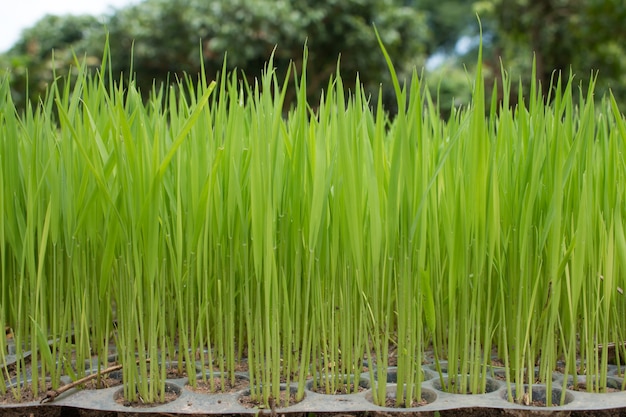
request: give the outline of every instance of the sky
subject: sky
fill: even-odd
[[[58,15],[71,14],[88,14],[96,16],[109,13],[115,8],[120,8],[126,5],[137,3],[140,0],[6,0],[0,14],[0,52],[4,52],[10,48],[19,38],[22,30],[32,26],[41,18],[47,14],[54,14]]]

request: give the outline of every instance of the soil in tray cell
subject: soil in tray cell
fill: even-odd
[[[320,394],[331,395],[342,395],[353,394],[365,391],[369,388],[369,383],[364,379],[359,380],[356,387],[355,386],[354,376],[344,377],[343,381],[335,381],[335,384],[326,383],[325,378],[319,379],[315,385],[313,380],[308,382],[306,388],[310,391]],[[332,386],[334,386],[334,391],[330,392]]]
[[[606,382],[606,387],[602,389],[598,389],[595,385],[595,381],[591,380],[591,385],[590,392],[597,393],[613,393],[622,391],[622,384],[620,379],[609,377]],[[575,385],[573,383],[573,378],[569,377],[568,379],[567,388],[568,389],[581,392],[587,392],[589,384],[585,377],[580,377]]]
[[[289,406],[293,405],[300,402],[296,400],[296,390],[292,389],[288,391],[284,389],[281,389],[280,393],[280,397],[277,402],[277,400],[271,397],[269,403],[271,409],[273,410],[277,408],[285,408]],[[250,392],[246,391],[239,399],[239,403],[243,406],[247,408],[266,408],[261,399],[257,399],[250,396]]]
[[[125,390],[121,389],[115,394],[114,398],[117,403],[127,407],[134,407],[139,408],[154,407],[171,402],[175,400],[179,397],[181,393],[181,389],[177,386],[173,384],[167,383],[165,385],[165,393],[163,401],[158,402],[146,403],[139,395],[137,400],[132,402],[128,400],[124,397],[124,391]]]
[[[516,402],[520,405],[536,407],[546,407],[546,386],[532,386],[532,396],[529,395],[528,386],[524,386],[524,393],[521,399]],[[562,390],[557,388],[552,388],[552,402],[551,406],[560,406]],[[565,395],[564,404],[568,404],[574,400],[573,394],[566,392]],[[512,389],[513,398],[516,398],[516,389]],[[504,396],[505,400],[507,395],[505,392]]]
[[[210,380],[202,381],[200,374],[197,378],[195,387],[192,387],[188,382],[185,386],[185,388],[197,393],[209,394],[216,393],[231,393],[241,391],[249,387],[249,381],[241,376],[236,376],[234,384],[232,383],[230,378],[226,377],[222,380],[219,376],[214,376],[212,385]]]
[[[5,394],[0,394],[0,405],[4,405],[26,403],[35,401],[39,402],[41,398],[45,397],[47,390],[51,390],[51,386],[48,385],[45,390],[40,389],[37,397],[35,397],[30,384],[26,384],[28,385],[23,386],[20,393],[21,397],[18,399],[15,398],[12,390],[8,388]]]
[[[393,386],[389,386],[387,390],[385,402],[385,407],[401,409],[406,408],[414,408],[424,406],[433,402],[436,401],[437,397],[436,393],[428,389],[422,388],[421,397],[419,400],[413,400],[410,405],[406,406],[405,401],[401,401],[399,405],[396,402],[397,391],[397,387]],[[365,397],[368,401],[373,403],[373,397],[371,393],[367,393]]]
[[[122,384],[122,380],[119,378],[113,378],[108,376],[104,376],[99,379],[101,380],[94,379],[90,380],[83,384],[78,386],[81,389],[91,390],[111,388],[112,387],[118,386]]]

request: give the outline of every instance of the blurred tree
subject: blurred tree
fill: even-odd
[[[425,22],[429,31],[429,39],[427,45],[427,54],[443,53],[452,54],[459,39],[463,36],[477,34],[477,29],[476,18],[472,8],[473,4],[471,1],[457,0],[406,0],[405,4],[416,9],[425,14]]]
[[[376,24],[383,40],[400,73],[407,74],[414,65],[422,66],[426,59],[426,46],[429,39],[423,13],[396,0],[212,0],[146,0],[137,4],[117,10],[104,21],[110,37],[113,74],[123,73],[126,80],[131,71],[136,74],[136,83],[145,95],[151,90],[153,83],[158,85],[184,73],[194,75],[199,72],[202,58],[209,77],[214,77],[221,68],[226,52],[229,71],[237,67],[249,77],[257,77],[276,46],[274,63],[280,75],[285,74],[291,60],[300,69],[305,42],[309,51],[309,91],[316,96],[337,68],[337,59],[341,55],[341,71],[346,87],[353,87],[358,72],[361,81],[375,93],[380,83],[388,79],[386,63],[377,43],[372,24]],[[32,94],[41,93],[50,76],[51,49],[55,49],[57,67],[69,63],[73,50],[78,56],[101,57],[105,36],[103,23],[92,17],[60,17],[48,16],[24,33],[23,39],[4,57],[12,68],[13,87],[18,89],[25,87],[25,67],[29,68],[29,86]]]
[[[79,54],[77,58],[85,58],[88,65],[99,65],[105,38],[103,34],[103,25],[97,18],[87,15],[76,16],[72,15],[59,16],[51,15],[46,15],[32,27],[25,30],[17,43],[5,54],[0,57],[0,69],[9,68],[14,101],[19,108],[24,106],[27,95],[35,101],[52,80],[56,71],[56,76],[65,76],[74,62],[74,51]]]
[[[276,47],[274,63],[281,75],[285,73],[290,61],[294,61],[299,70],[305,42],[309,51],[309,92],[317,94],[337,68],[337,58],[341,56],[341,72],[347,86],[353,86],[357,71],[362,82],[376,91],[379,84],[386,79],[387,70],[383,56],[378,47],[372,25],[376,24],[389,51],[403,73],[414,64],[423,64],[426,58],[425,47],[428,36],[422,14],[412,8],[401,6],[396,0],[216,0],[209,2],[198,0],[148,0],[117,12],[109,22],[113,59],[116,71],[130,72],[130,51],[133,50],[133,67],[138,79],[145,83],[153,79],[164,81],[168,74],[198,73],[201,53],[208,76],[213,77],[221,68],[226,53],[228,69],[240,68],[250,77],[257,76]]]
[[[533,53],[536,61],[537,78],[544,88],[544,92],[555,72],[568,76],[571,69],[580,81],[587,81],[593,71],[598,71],[596,95],[601,97],[609,88],[623,104],[626,100],[626,17],[626,2],[619,0],[482,0],[474,3],[475,10],[483,17],[490,19],[494,33],[494,54],[502,56],[505,67],[512,67],[529,81]]]
[[[99,65],[107,29],[110,34],[113,71],[127,77],[135,71],[137,84],[146,95],[155,81],[158,85],[184,73],[198,74],[202,58],[208,77],[213,78],[221,68],[226,52],[229,71],[238,67],[250,78],[257,76],[275,47],[275,65],[281,77],[292,60],[300,71],[304,43],[309,49],[309,89],[312,101],[336,70],[337,58],[341,55],[341,73],[347,86],[353,88],[357,73],[368,90],[376,94],[379,84],[390,85],[387,68],[375,38],[371,23],[375,23],[401,76],[406,76],[413,67],[420,69],[433,53],[444,57],[445,64],[428,75],[430,88],[438,88],[443,115],[449,114],[449,105],[465,105],[470,87],[466,74],[475,64],[475,49],[461,56],[455,46],[461,37],[475,38],[478,31],[476,12],[480,15],[484,36],[484,66],[488,86],[499,82],[500,58],[515,82],[520,76],[528,86],[534,52],[536,58],[538,79],[546,87],[555,70],[568,75],[570,67],[580,80],[588,80],[592,70],[600,71],[596,92],[599,97],[610,88],[622,103],[626,102],[626,17],[626,2],[621,0],[258,0],[145,0],[137,4],[120,9],[103,19],[87,16],[47,16],[25,32],[19,42],[6,54],[0,57],[0,66],[10,69],[16,103],[23,103],[25,90],[33,97],[44,91],[52,76],[52,48],[57,75],[63,75],[73,59],[72,50],[81,58],[86,55],[89,65]],[[393,106],[392,92],[386,89],[387,105]]]

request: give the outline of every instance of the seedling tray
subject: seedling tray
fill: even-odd
[[[381,407],[373,404],[371,387],[378,382],[370,380],[369,372],[361,375],[362,387],[368,387],[357,393],[329,395],[317,393],[311,389],[311,384],[307,384],[304,400],[288,407],[267,409],[256,407],[250,408],[241,403],[241,398],[250,392],[248,388],[236,392],[208,394],[195,392],[186,386],[188,378],[167,379],[167,390],[179,394],[176,399],[168,403],[152,406],[127,406],[116,400],[122,393],[122,386],[93,390],[74,388],[58,396],[51,402],[44,404],[37,402],[0,405],[0,415],[95,415],[102,416],[125,415],[265,415],[307,415],[311,413],[325,415],[428,415],[455,416],[528,415],[609,416],[626,414],[626,392],[593,393],[570,390],[571,380],[565,385],[563,375],[558,372],[554,374],[552,389],[553,401],[560,401],[562,389],[566,389],[565,404],[549,407],[518,404],[507,401],[507,389],[504,381],[488,378],[487,383],[489,392],[477,395],[448,393],[441,390],[441,379],[429,366],[424,366],[425,380],[422,385],[422,397],[427,403],[420,406],[409,408]],[[545,401],[545,385],[533,384],[533,400]],[[609,376],[609,385],[621,386],[622,378],[615,376]],[[394,397],[397,384],[387,383],[388,396]],[[247,372],[238,372],[236,377],[247,378]],[[615,374],[618,370],[612,365],[608,374]],[[444,373],[444,381],[451,377]],[[291,384],[291,391],[297,387]],[[516,387],[511,385],[514,392]]]

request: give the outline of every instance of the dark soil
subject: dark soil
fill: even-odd
[[[100,378],[99,384],[97,378],[89,381],[79,387],[79,388],[88,390],[103,389],[122,385],[122,380],[118,378],[113,378],[106,376]]]
[[[504,361],[501,359],[497,358],[493,358],[491,361],[491,366],[496,367],[502,367],[502,369],[505,365]]]
[[[188,384],[184,387],[196,393],[208,394],[215,393],[232,393],[246,389],[249,385],[249,381],[244,378],[236,378],[234,384],[232,384],[229,378],[224,378],[224,383],[222,386],[222,379],[214,376],[213,381],[214,388],[211,390],[211,384],[209,380],[206,381],[198,380],[195,388]]]
[[[128,400],[124,397],[122,392],[119,393],[119,395],[116,395],[115,400],[117,403],[126,407],[144,408],[148,408],[153,407],[171,402],[178,398],[179,394],[172,390],[166,389],[164,396],[164,400],[162,402],[158,401],[151,403],[147,403],[142,400],[139,395],[137,400],[132,402]]]
[[[284,408],[297,403],[296,398],[296,392],[289,392],[285,390],[281,390],[280,397],[278,401],[270,397],[269,404],[270,402],[270,408],[273,410],[277,408]],[[239,398],[239,403],[247,408],[266,408],[262,401],[252,397],[248,394],[249,395],[244,395]]]
[[[567,389],[576,391],[581,392],[586,392],[587,390],[587,384],[585,383],[578,383],[575,387],[573,384],[567,385]],[[598,391],[601,393],[610,393],[621,392],[621,390],[616,388],[610,387],[607,386],[604,391]],[[595,386],[592,387],[592,392],[597,393],[599,393],[598,392]]]
[[[9,389],[4,395],[0,395],[0,405],[17,404],[25,403],[29,402],[38,401],[45,396],[46,391],[51,389],[51,386],[47,386],[45,390],[40,389],[39,392],[38,397],[35,397],[30,385],[27,385],[21,388],[21,398],[18,400],[15,399],[11,390]]]
[[[31,417],[55,417],[66,416],[68,415],[62,411],[64,410],[60,407],[36,406],[32,406],[28,407],[23,407],[3,408],[0,410],[0,414],[3,417],[22,417],[26,416]]]
[[[12,363],[3,368],[0,364],[0,372],[1,370],[4,377],[6,371],[8,374],[8,378],[13,379],[17,377],[17,363]],[[27,371],[30,372],[31,357],[28,356],[22,360],[24,361],[23,365],[25,366],[20,365],[21,367],[20,373],[22,379],[26,375]]]
[[[177,367],[168,367],[166,370],[166,378],[171,379],[175,379],[184,378],[188,376],[185,365],[183,366],[180,371]]]
[[[520,410],[489,408],[466,408],[462,409],[441,410],[438,414],[442,417],[490,417],[501,416],[516,417],[539,416],[562,417],[601,417],[626,416],[626,409],[602,410],[574,410],[570,411],[564,410],[552,410],[548,409],[532,410],[528,409]],[[435,414],[423,414],[432,416]]]
[[[240,362],[236,362],[234,371],[237,372],[248,372],[249,368],[248,367],[248,362],[246,361],[242,361]]]
[[[404,401],[400,406],[396,405],[396,399],[397,398],[388,396],[385,402],[385,406],[391,408],[408,408],[404,405]],[[410,405],[410,408],[423,406],[428,404],[428,401],[423,398],[419,401],[414,400]]]

